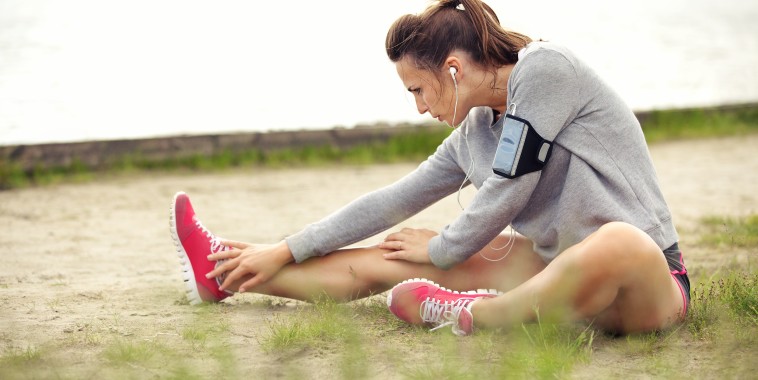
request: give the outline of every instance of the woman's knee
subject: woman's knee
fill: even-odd
[[[636,226],[623,222],[609,222],[599,228],[596,233],[597,239],[601,239],[607,245],[618,246],[629,249],[640,248],[650,248],[650,246],[656,246],[655,243],[649,235]]]
[[[577,246],[576,258],[578,269],[593,278],[593,282],[611,281],[619,287],[624,287],[635,281],[639,280],[641,272],[655,272],[654,268],[659,268],[665,272],[666,262],[661,250],[653,240],[643,231],[636,227],[626,223],[614,222],[603,226]]]
[[[660,249],[650,236],[637,227],[627,223],[621,222],[611,222],[602,226],[594,233],[584,240],[582,245],[587,254],[597,256],[593,258],[602,261],[608,260],[612,263],[619,264],[630,259],[635,260],[641,255],[646,256],[651,254],[660,255]]]

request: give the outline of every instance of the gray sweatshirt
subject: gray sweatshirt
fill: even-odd
[[[509,225],[533,242],[535,250],[547,263],[569,247],[578,243],[606,223],[613,221],[627,222],[643,230],[663,249],[677,242],[678,238],[670,212],[664,200],[639,122],[624,101],[588,67],[565,48],[552,43],[534,42],[519,53],[520,58],[510,76],[507,89],[509,112],[528,121],[543,138],[553,141],[552,155],[543,170],[508,179],[493,172],[492,165],[503,123],[496,123],[493,109],[486,107],[473,108],[458,129],[442,142],[435,152],[415,170],[396,182],[360,197],[339,210],[285,239],[296,261],[300,262],[314,256],[321,256],[384,231],[458,190],[472,161],[474,165],[469,180],[477,189],[474,198],[460,215],[430,240],[428,250],[432,263],[441,268],[449,268],[463,261],[483,248]]]

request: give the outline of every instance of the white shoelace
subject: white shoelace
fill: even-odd
[[[474,301],[474,298],[461,298],[451,303],[446,302],[441,303],[428,297],[421,305],[420,311],[420,315],[423,321],[437,325],[429,331],[433,331],[448,326],[452,326],[453,333],[457,335],[466,335],[458,325],[459,316],[461,311]]]
[[[215,253],[227,250],[230,248],[220,243],[222,239],[216,236],[206,228],[202,224],[199,220],[196,220],[195,223],[198,228],[209,238],[210,244],[210,253]],[[225,272],[215,278],[216,281],[219,286],[222,284],[226,277],[227,272]],[[228,260],[227,259],[223,259],[216,262],[216,267],[221,264]],[[226,293],[234,293],[227,290]]]

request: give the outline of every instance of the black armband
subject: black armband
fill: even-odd
[[[550,157],[552,149],[552,142],[542,138],[527,120],[507,114],[498,122],[504,123],[493,163],[493,172],[507,178],[515,178],[528,173],[542,170]]]

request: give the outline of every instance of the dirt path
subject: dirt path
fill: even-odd
[[[66,373],[94,375],[87,363],[100,358],[103,343],[112,336],[156,338],[164,331],[171,332],[198,314],[181,302],[183,288],[168,232],[168,204],[177,190],[189,192],[197,211],[207,227],[225,237],[256,242],[273,242],[328,213],[363,193],[389,183],[411,170],[415,165],[401,164],[353,168],[239,171],[216,174],[145,176],[112,179],[95,182],[0,192],[0,246],[5,256],[0,272],[0,356],[29,347],[55,347],[66,355]],[[733,260],[729,253],[704,252],[688,240],[703,215],[745,215],[758,212],[758,155],[758,136],[745,137],[659,144],[650,148],[662,185],[680,230],[689,266],[710,271]],[[437,204],[403,225],[439,229],[460,211],[453,196]],[[256,326],[266,315],[231,309],[231,322]],[[257,339],[248,335],[235,338],[234,347],[245,347],[245,352],[235,352],[238,357],[259,354]],[[276,365],[272,358],[243,363],[242,370]],[[463,193],[464,204],[471,200],[471,191]]]

